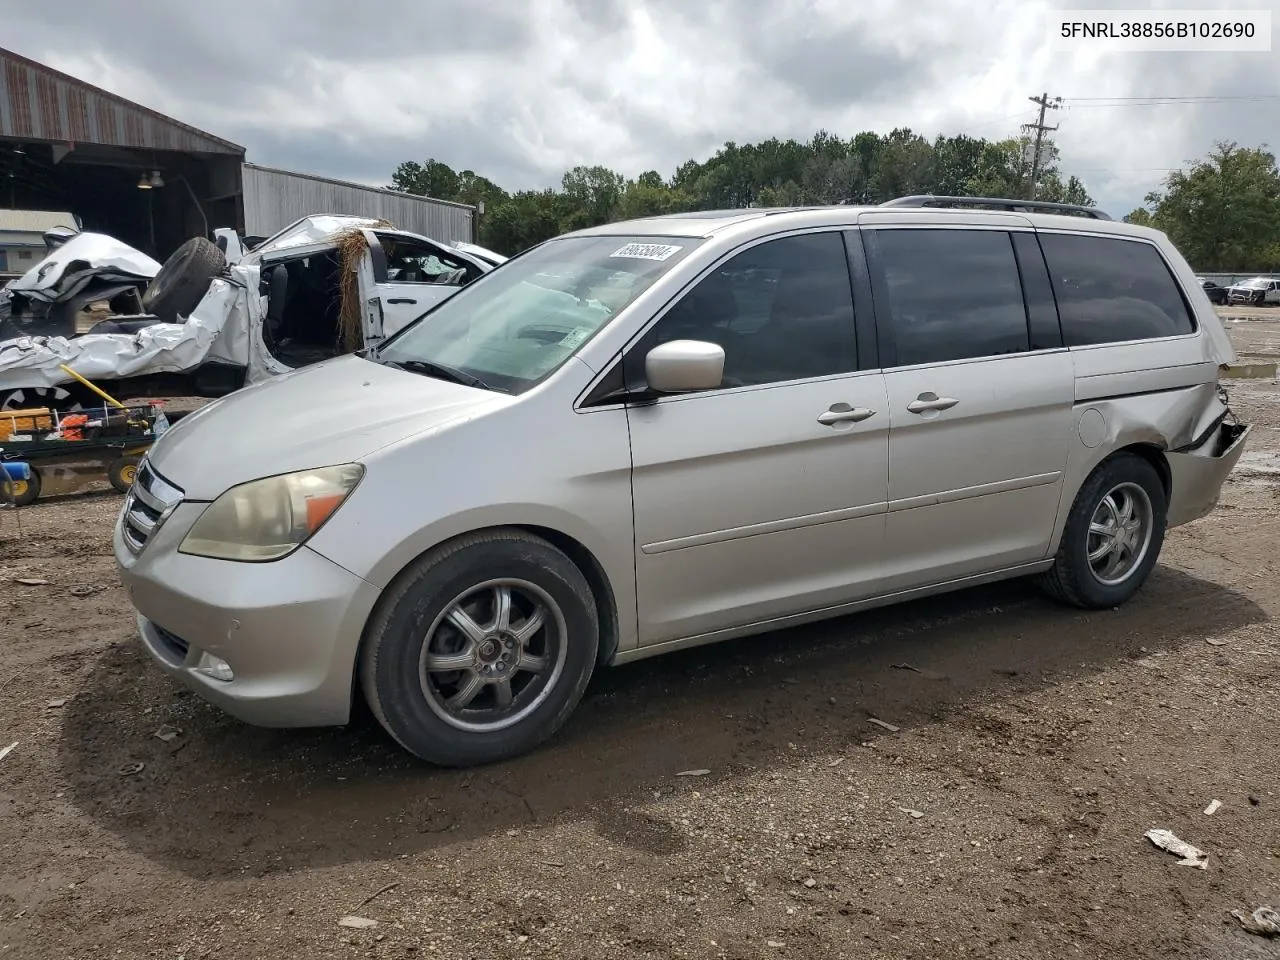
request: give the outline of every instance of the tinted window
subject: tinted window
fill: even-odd
[[[844,243],[840,233],[828,232],[782,238],[764,243],[733,257],[684,296],[644,339],[637,359],[657,344],[678,339],[711,341],[725,349],[725,387],[770,383],[849,372],[856,369],[855,335],[853,301]]]
[[[1193,332],[1194,324],[1180,292],[1158,251],[1148,243],[1113,238],[1042,233],[1040,237],[1058,302],[1064,339],[1068,346],[1074,346],[1171,336]]]
[[[898,366],[1026,352],[1029,348],[1028,319],[1013,247],[1009,234],[998,230],[876,230],[875,239],[880,289],[876,290],[878,316],[890,318]]]

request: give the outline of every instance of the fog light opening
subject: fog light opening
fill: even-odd
[[[234,673],[229,664],[224,660],[206,652],[202,652],[198,662],[193,669],[196,672],[222,682],[230,682],[234,680]]]

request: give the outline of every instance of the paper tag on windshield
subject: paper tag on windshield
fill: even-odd
[[[629,243],[609,256],[613,258],[626,258],[650,260],[661,262],[666,260],[681,250],[681,246],[661,244],[635,243]]]

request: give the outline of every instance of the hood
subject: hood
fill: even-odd
[[[353,356],[344,356],[238,390],[183,418],[155,443],[147,457],[158,472],[183,490],[189,500],[213,500],[232,486],[262,477],[356,461],[389,444],[510,403],[508,396],[401,371]]]
[[[75,235],[59,246],[22,276],[10,282],[6,289],[11,292],[21,293],[38,299],[51,300],[61,292],[59,288],[65,274],[79,276],[85,273],[97,273],[105,275],[150,279],[157,275],[161,267],[157,261],[132,247],[104,234],[88,232]]]

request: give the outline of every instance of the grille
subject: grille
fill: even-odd
[[[125,543],[134,554],[140,553],[155,532],[182,501],[183,492],[159,476],[145,459],[138,470],[134,483],[126,497],[122,515],[122,532]]]

